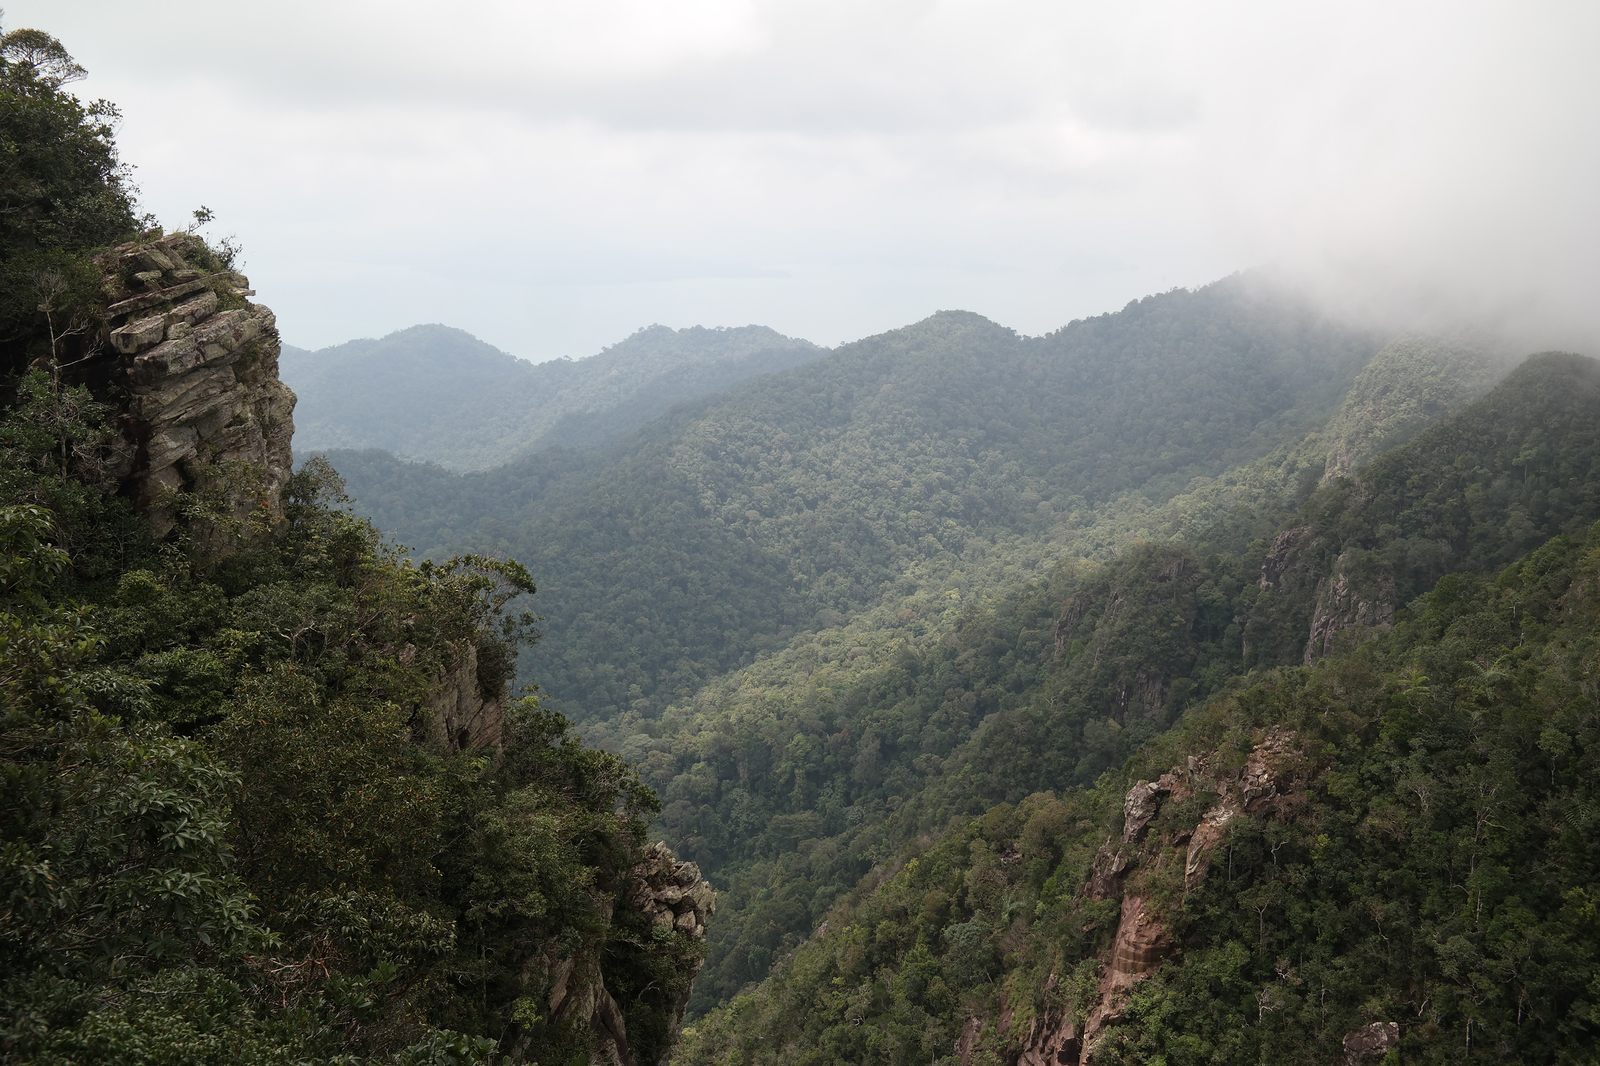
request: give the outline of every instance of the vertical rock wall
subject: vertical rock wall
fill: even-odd
[[[426,699],[430,740],[440,750],[448,752],[501,747],[505,706],[503,692],[486,692],[478,676],[478,646],[468,643],[450,669],[444,673]]]
[[[115,247],[99,257],[107,299],[103,342],[114,362],[105,378],[127,395],[118,423],[126,445],[118,473],[161,537],[177,523],[177,494],[193,494],[246,532],[251,522],[274,526],[281,522],[282,491],[292,470],[293,394],[277,377],[280,342],[271,310],[247,300],[253,293],[244,277],[220,266],[198,237],[178,233]]]
[[[1135,987],[1158,970],[1175,947],[1169,935],[1170,919],[1140,887],[1140,874],[1158,873],[1176,858],[1183,861],[1184,896],[1200,887],[1228,824],[1243,813],[1267,815],[1302,787],[1295,735],[1279,728],[1261,734],[1242,768],[1229,771],[1223,758],[1189,758],[1187,767],[1163,775],[1156,782],[1138,781],[1125,796],[1123,834],[1105,840],[1094,859],[1084,894],[1089,899],[1119,902],[1117,933],[1104,957],[1099,984],[1089,1002],[1059,1001],[1050,997],[1059,987],[1057,975],[1051,974],[1046,987],[1048,1006],[1034,1015],[1025,1036],[1011,1036],[1016,1008],[1003,1002],[997,1026],[978,1016],[969,1019],[953,1050],[959,1066],[977,1066],[983,1048],[1018,1066],[1095,1066],[1117,1059],[1118,1030]],[[1215,792],[1217,800],[1192,828],[1184,823],[1158,834],[1150,828],[1167,804],[1187,799],[1198,791]]]

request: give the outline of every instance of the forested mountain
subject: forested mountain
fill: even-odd
[[[1393,546],[1395,514],[1411,522],[1450,495],[1479,502],[1444,533],[1462,550],[1435,591],[1372,627],[1352,626],[1338,647],[1393,629],[1378,642],[1314,666],[1271,670],[1250,689],[1238,683],[1271,657],[1243,642],[1252,615],[1272,608],[1275,536],[1232,556],[1149,544],[1090,574],[1062,573],[965,622],[950,642],[877,672],[823,678],[807,700],[752,699],[666,722],[648,760],[684,768],[673,780],[647,770],[674,820],[706,850],[749,848],[746,860],[721,867],[733,888],[698,994],[703,1005],[734,993],[827,918],[827,938],[806,947],[759,994],[716,1016],[683,1061],[720,1061],[735,1047],[749,1061],[930,1061],[965,1039],[964,1054],[1079,1051],[1096,1032],[1126,1044],[1124,1062],[1312,1061],[1360,1024],[1402,1017],[1409,1046],[1440,1062],[1464,1058],[1465,1027],[1482,1026],[1479,1049],[1526,1048],[1535,1061],[1585,1042],[1584,969],[1595,960],[1595,931],[1567,909],[1586,876],[1564,860],[1571,821],[1544,831],[1483,818],[1536,818],[1590,794],[1596,782],[1572,730],[1595,717],[1581,664],[1595,647],[1594,582],[1600,366],[1585,358],[1537,356],[1486,398],[1311,500],[1282,524],[1287,533],[1339,513],[1345,551]],[[1543,869],[1536,894],[1485,896],[1501,916],[1458,918],[1438,888],[1465,880],[1464,898],[1476,900],[1474,846],[1504,869]],[[1273,806],[1223,803],[1253,746],[1291,769]],[[1125,795],[1141,771],[1152,778],[1176,768],[1151,801],[1166,818],[1116,855]],[[1225,892],[1205,877],[1204,849],[1236,815]],[[1180,967],[1093,1017],[1170,953]],[[1549,546],[1493,583],[1499,561],[1554,532]],[[1308,583],[1339,584],[1338,554],[1304,564]],[[1279,662],[1300,663],[1310,625],[1282,640]],[[1395,885],[1369,929],[1359,923],[1380,885]],[[1145,942],[1129,929],[1129,900],[1149,910]],[[1352,483],[1387,505],[1351,514]],[[1474,990],[1487,973],[1517,974],[1490,996]],[[1549,1031],[1519,1031],[1536,997]],[[1544,442],[1547,465],[1529,466],[1528,451]],[[1397,841],[1434,849],[1409,861]]]
[[[649,330],[577,364],[538,412],[507,381],[535,370],[458,332],[423,326],[304,365],[330,390],[415,370],[391,409],[375,393],[348,407],[351,427],[407,420],[467,473],[369,448],[331,453],[372,523],[342,506],[340,474],[322,457],[290,470],[290,411],[274,319],[220,250],[193,235],[138,227],[106,106],[86,107],[61,88],[81,71],[46,33],[0,35],[0,369],[0,1063],[335,1064],[553,1063],[1192,1064],[1591,1061],[1600,1031],[1595,794],[1600,782],[1600,363],[1542,352],[1509,371],[1495,344],[1357,330],[1248,275],[1155,296],[1031,339],[961,311],[823,352],[761,330]],[[518,670],[546,696],[510,696]],[[453,438],[477,414],[492,433]]]
[[[663,828],[730,888],[696,1000],[703,1008],[759,977],[770,959],[803,937],[888,847],[941,827],[950,817],[1053,788],[1087,785],[1249,670],[1301,662],[1312,635],[1311,617],[1302,614],[1276,645],[1247,645],[1246,636],[1279,609],[1264,583],[1277,573],[1272,532],[1230,551],[1216,545],[1144,544],[1101,567],[1066,567],[1003,598],[990,609],[958,609],[955,632],[934,642],[918,642],[914,628],[929,620],[876,622],[880,647],[857,646],[854,633],[794,646],[653,720],[631,719],[623,747],[663,799]],[[1481,547],[1452,569],[1485,574],[1529,542],[1514,516],[1527,499],[1545,499],[1537,511],[1541,533],[1581,533],[1599,515],[1594,425],[1600,417],[1596,365],[1588,360],[1551,355],[1531,360],[1491,394],[1367,468],[1358,483],[1384,486],[1393,506],[1412,514],[1438,498],[1429,477],[1392,475],[1458,465],[1465,488],[1500,487],[1456,535]],[[1302,529],[1351,496],[1347,483],[1325,487],[1280,520],[1282,530]],[[1553,434],[1566,441],[1552,475],[1517,467],[1526,443]],[[1371,513],[1341,529],[1347,547],[1389,545],[1395,528]],[[1302,582],[1335,588],[1342,573],[1336,555],[1303,560]],[[1556,478],[1573,486],[1551,506],[1548,492]],[[1495,446],[1466,454],[1462,441],[1490,438]],[[1360,638],[1361,620],[1345,618],[1344,640]]]
[[[1589,674],[1599,629],[1600,527],[1576,539],[1562,535],[1495,577],[1441,581],[1391,632],[1353,656],[1267,674],[1211,703],[1087,790],[1038,791],[907,845],[880,865],[766,983],[697,1027],[679,1061],[767,1063],[990,1061],[1149,1063],[1588,1061],[1600,1027],[1592,1001],[1600,938],[1593,905],[1597,716]]]
[[[622,759],[579,743],[565,719],[506,690],[531,620],[507,605],[533,585],[517,563],[472,557],[413,566],[339,501],[337,474],[317,461],[290,476],[291,395],[278,380],[275,320],[219,250],[192,234],[142,226],[116,159],[110,105],[85,106],[62,87],[82,73],[60,42],[38,30],[14,30],[0,42],[0,650],[0,1063],[261,1066],[284,1063],[487,1066],[508,1061],[662,1063],[674,1041],[715,901],[711,886],[647,835],[656,800]]]
[[[546,694],[587,722],[688,697],[706,681],[807,630],[827,629],[871,606],[924,592],[1000,585],[1068,553],[1099,512],[1135,498],[1150,507],[1321,428],[1381,344],[1243,277],[1191,292],[1171,292],[1039,338],[1026,338],[970,313],[944,313],[901,330],[856,342],[799,369],[750,381],[729,393],[683,406],[616,450],[609,461],[548,489],[553,465],[571,468],[560,456],[541,456],[478,475],[440,500],[452,539],[412,544],[421,550],[505,551],[539,572],[546,636],[527,662]],[[407,525],[373,503],[401,497],[392,485],[363,474],[421,478],[395,466],[335,453],[359,505],[404,540]]]
[[[750,376],[795,366],[823,354],[824,349],[756,325],[729,329],[647,327],[590,358],[530,363],[500,351],[461,330],[439,325],[419,325],[376,340],[357,340],[313,352],[286,347],[282,363],[283,380],[298,394],[297,440],[302,451],[376,448],[461,471],[496,466],[513,456],[552,445],[591,449],[613,443],[681,401],[725,389]]]

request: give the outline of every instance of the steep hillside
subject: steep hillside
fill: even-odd
[[[686,405],[616,452],[614,462],[543,495],[510,530],[454,527],[453,550],[509,551],[539,574],[547,634],[529,664],[552,699],[587,720],[612,718],[639,705],[656,709],[801,631],[829,628],[875,603],[948,584],[987,555],[1015,574],[1068,554],[1073,536],[1101,508],[1133,495],[1155,504],[1299,438],[1326,421],[1378,347],[1372,338],[1324,320],[1308,308],[1233,278],[1199,291],[1169,293],[1040,338],[1024,338],[974,315],[952,313],[854,344],[792,372],[752,381],[721,397]],[[474,492],[521,501],[515,466],[483,476]],[[350,486],[358,502],[388,491],[355,478]]]
[[[1338,412],[1325,429],[1327,455],[1324,481],[1348,475],[1372,458],[1407,441],[1414,434],[1488,390],[1515,361],[1492,340],[1403,335],[1391,341],[1365,369]]]
[[[946,815],[900,807],[877,848],[856,849],[878,865],[766,984],[698,1026],[676,1062],[961,1061],[1200,1063],[1375,1061],[1396,1046],[1405,1061],[1580,1061],[1597,1034],[1588,992],[1600,950],[1588,889],[1597,873],[1586,840],[1600,771],[1595,694],[1585,679],[1600,636],[1600,526],[1558,536],[1496,577],[1451,576],[1397,617],[1395,628],[1349,656],[1269,672],[1201,704],[1086,791],[1060,789],[1061,774],[1019,758],[1029,738],[987,755],[987,795],[1010,798],[945,831]],[[1117,579],[1068,597],[1058,622],[1066,640],[1095,607],[1125,602],[1142,573],[1152,622],[1173,602],[1163,586],[1184,582],[1181,552],[1165,567],[1134,558]],[[1085,643],[1137,649],[1101,621]],[[1042,685],[1033,705],[1055,702],[1048,693],[1095,693],[1081,680],[1066,691]],[[976,760],[941,788],[972,789]],[[1013,732],[1003,714],[984,729],[990,742]],[[839,849],[813,840],[811,856]]]
[[[302,451],[375,448],[464,471],[498,465],[521,453],[553,445],[591,449],[612,443],[684,400],[725,389],[748,377],[797,365],[822,354],[823,349],[758,326],[725,329],[648,327],[592,357],[532,364],[495,349],[458,329],[422,324],[376,340],[358,340],[314,352],[286,348],[281,372],[300,398],[298,440]]]
[[[1170,543],[1141,545],[1099,568],[1063,569],[984,608],[957,609],[954,631],[932,643],[915,636],[939,615],[871,619],[877,635],[827,634],[746,669],[659,718],[627,717],[617,735],[664,802],[663,828],[729,887],[707,969],[695,991],[698,1010],[731,996],[819,922],[832,901],[898,844],[999,801],[1019,802],[1032,792],[1093,784],[1198,703],[1226,691],[1251,669],[1275,665],[1245,641],[1252,614],[1263,601],[1278,537],[1269,532],[1240,551],[1220,551]],[[1600,420],[1594,361],[1568,356],[1535,357],[1484,398],[1361,471],[1420,470],[1470,459],[1474,477],[1491,482],[1519,477],[1520,439],[1570,429],[1560,454],[1576,475],[1570,491],[1540,514],[1548,530],[1578,533],[1597,516],[1600,446],[1589,428]],[[1522,546],[1507,529],[1519,497],[1506,492],[1471,515],[1463,531],[1482,553],[1462,557],[1454,569],[1484,575]],[[1429,477],[1396,480],[1392,500],[1401,513],[1412,514],[1436,493]],[[1279,527],[1293,530],[1343,497],[1345,485],[1324,487]],[[1309,632],[1285,638],[1282,664],[1299,664]],[[1464,454],[1460,442],[1482,438],[1495,446]],[[1370,535],[1390,534],[1379,521]]]
[[[339,502],[337,475],[317,460],[291,472],[292,393],[279,382],[275,321],[220,250],[190,232],[134,231],[131,195],[115,157],[109,104],[85,108],[60,86],[79,70],[60,42],[38,30],[0,35],[0,129],[6,145],[0,201],[0,682],[0,1063],[227,1066],[546,1062],[662,1063],[675,1040],[716,894],[696,870],[647,838],[655,798],[620,758],[581,744],[562,717],[506,691],[532,620],[510,606],[532,583],[517,563],[471,557],[413,566]]]
[[[1600,516],[1597,451],[1600,441],[1600,365],[1584,357],[1549,352],[1529,359],[1489,396],[1418,436],[1413,445],[1386,455],[1322,493],[1273,541],[1244,630],[1246,658],[1266,664],[1313,660],[1332,651],[1344,633],[1388,625],[1396,610],[1448,572],[1494,568],[1558,532],[1574,533]]]

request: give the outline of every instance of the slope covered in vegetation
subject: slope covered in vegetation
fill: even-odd
[[[667,837],[713,871],[727,890],[694,1003],[702,1010],[732,995],[817,926],[832,903],[901,843],[1001,801],[1017,803],[1033,792],[1094,784],[1199,703],[1226,691],[1251,670],[1300,663],[1311,634],[1309,617],[1283,637],[1281,658],[1269,659],[1245,638],[1273,602],[1264,586],[1279,536],[1269,533],[1241,547],[1147,543],[1098,568],[1062,569],[1003,598],[992,609],[960,611],[950,635],[927,645],[910,638],[915,619],[883,633],[881,653],[833,639],[765,661],[655,721],[635,720],[623,749],[661,796]],[[1431,476],[1390,477],[1390,471],[1460,470],[1465,485],[1500,485],[1501,490],[1461,526],[1460,542],[1479,545],[1451,569],[1484,575],[1527,544],[1514,516],[1526,498],[1549,498],[1550,477],[1516,462],[1531,440],[1552,446],[1567,493],[1538,512],[1543,529],[1578,537],[1600,513],[1594,502],[1600,446],[1591,433],[1600,416],[1595,362],[1565,355],[1533,358],[1487,396],[1364,470],[1354,483],[1384,486],[1394,509],[1410,514],[1427,507],[1437,494]],[[1351,485],[1335,483],[1281,519],[1281,529],[1298,530],[1350,497]],[[1350,544],[1384,542],[1395,530],[1380,511],[1341,528]],[[1303,583],[1335,585],[1341,572],[1333,556],[1301,562]],[[1461,441],[1483,439],[1494,446],[1464,453]],[[1365,630],[1352,623],[1343,642],[1360,640]]]
[[[259,445],[255,427],[230,419],[226,399],[277,365],[270,311],[245,302],[233,275],[197,237],[134,229],[132,199],[117,167],[104,105],[85,108],[62,89],[77,67],[53,37],[29,29],[0,36],[0,126],[7,138],[1,305],[10,317],[0,352],[0,964],[0,1062],[173,1064],[566,1061],[592,1054],[659,1063],[675,1036],[714,895],[693,870],[644,845],[655,798],[620,758],[579,744],[562,717],[505,691],[532,620],[505,607],[534,586],[517,563],[469,557],[414,567],[339,502],[337,475],[315,461],[262,500],[262,457],[229,461],[217,437],[158,469],[148,421],[128,411],[152,380],[174,380],[185,415]],[[195,323],[215,313],[243,326],[199,350]],[[208,388],[177,376],[186,355]]]
[[[989,1061],[1024,1054],[1097,1062],[1329,1062],[1370,1026],[1391,1024],[1405,1061],[1581,1061],[1595,1038],[1591,983],[1600,943],[1588,895],[1595,873],[1587,841],[1596,777],[1595,693],[1589,679],[1600,620],[1600,531],[1569,512],[1572,529],[1495,576],[1449,575],[1398,615],[1394,630],[1344,656],[1266,672],[1201,704],[1088,787],[1062,789],[1070,759],[1029,769],[1025,735],[1013,746],[974,745],[974,773],[958,773],[958,791],[1009,798],[943,830],[945,814],[901,809],[884,838],[909,840],[827,916],[827,924],[763,985],[700,1025],[678,1061],[871,1062]],[[1004,716],[985,730],[990,741],[1013,736]],[[1461,427],[1440,426],[1439,445]]]
[[[556,488],[516,515],[485,507],[474,529],[453,524],[452,550],[508,551],[545,575],[543,611],[551,623],[530,665],[551,697],[584,721],[614,719],[637,705],[660,708],[800,631],[828,628],[906,588],[943,586],[960,564],[919,574],[923,561],[978,551],[1037,561],[1060,557],[1073,527],[1088,524],[1093,510],[1133,493],[1158,503],[1184,490],[1196,476],[1215,477],[1323,424],[1379,345],[1239,277],[1196,292],[1172,292],[1040,338],[1023,338],[973,314],[947,313],[898,331],[858,342],[798,370],[753,381],[722,397],[696,402],[646,429],[608,464]],[[477,498],[529,499],[515,486],[527,467],[515,465],[473,481]],[[356,479],[351,488],[358,501],[392,498],[389,488]],[[406,532],[378,512],[380,526]]]

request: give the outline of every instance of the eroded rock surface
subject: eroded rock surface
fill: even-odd
[[[1354,1066],[1362,1062],[1380,1059],[1390,1050],[1398,1047],[1400,1042],[1400,1029],[1397,1022],[1375,1022],[1352,1031],[1344,1037],[1343,1046],[1347,1063]]]
[[[586,944],[571,955],[562,955],[559,942],[552,943],[543,953],[528,960],[522,979],[531,992],[543,988],[548,1022],[587,1024],[595,1041],[589,1061],[597,1066],[660,1066],[670,1056],[670,1048],[664,1049],[658,1060],[642,1060],[629,1038],[624,1011],[605,985],[600,956],[601,944]],[[664,843],[657,843],[645,848],[630,872],[631,890],[615,906],[640,909],[658,926],[678,930],[698,941],[704,940],[706,924],[716,907],[716,894],[694,863],[678,862]],[[678,1034],[687,1005],[687,996],[673,1005],[669,1031]],[[688,979],[692,982],[703,962],[703,954],[693,954]],[[511,1050],[515,1061],[527,1051],[527,1038]],[[610,903],[600,903],[607,919],[613,915]]]
[[[1333,573],[1319,582],[1308,641],[1303,662],[1312,666],[1318,659],[1334,654],[1337,641],[1343,636],[1347,639],[1377,634],[1391,627],[1395,616],[1395,580],[1386,570],[1376,573],[1363,580],[1352,571],[1352,560],[1348,552],[1338,558]]]
[[[1054,998],[1058,985],[1057,975],[1051,973],[1044,991],[1051,1004],[1042,1016],[1036,1016],[1030,1024],[1030,1031],[1020,1050],[1016,1066],[1060,1066],[1077,1061],[1081,1051],[1082,1040],[1075,1024],[1070,1004],[1056,1004]]]
[[[426,699],[431,740],[441,750],[451,752],[492,748],[497,749],[501,746],[504,714],[504,684],[492,692],[485,692],[479,677],[478,647],[470,642],[460,651],[457,661],[444,673]]]
[[[716,909],[716,893],[703,877],[696,863],[676,861],[665,844],[658,842],[650,847],[634,870],[638,883],[632,898],[634,903],[651,916],[654,924],[682,932],[703,941],[707,922]]]
[[[1122,836],[1108,838],[1094,857],[1085,894],[1089,899],[1121,901],[1118,925],[1093,1002],[1052,1008],[1033,1022],[1027,1039],[1011,1052],[1030,1064],[1095,1063],[1117,1040],[1116,1029],[1132,991],[1138,983],[1158,970],[1173,948],[1166,921],[1141,888],[1147,873],[1160,875],[1165,864],[1182,860],[1185,895],[1201,886],[1215,849],[1230,822],[1243,813],[1258,814],[1274,810],[1300,786],[1295,736],[1285,729],[1271,729],[1260,735],[1243,766],[1232,772],[1217,767],[1218,757],[1187,757],[1185,766],[1154,781],[1138,781],[1126,793]],[[1190,799],[1197,792],[1214,792],[1218,798],[1194,826],[1166,826],[1158,835],[1150,830],[1166,804]],[[1075,1009],[1083,1020],[1081,1028],[1073,1023]],[[1187,842],[1186,851],[1172,851]]]
[[[716,893],[694,862],[678,862],[664,843],[657,842],[648,849],[633,871],[637,883],[629,902],[649,915],[656,926],[670,928],[701,942],[705,941],[707,924],[716,910]],[[687,997],[675,1004],[669,1021],[669,1031],[674,1034],[680,1033],[688,1002]],[[691,982],[703,965],[703,953],[695,956],[688,977]]]
[[[246,278],[229,270],[209,269],[203,264],[214,261],[197,237],[180,233],[111,248],[96,260],[106,273],[102,285],[107,297],[102,355],[115,361],[102,376],[128,396],[117,422],[126,445],[117,471],[160,537],[177,523],[176,494],[191,493],[208,500],[245,532],[252,521],[275,527],[281,520],[282,491],[292,471],[293,394],[278,378],[279,339],[272,311],[247,299],[253,293]]]

